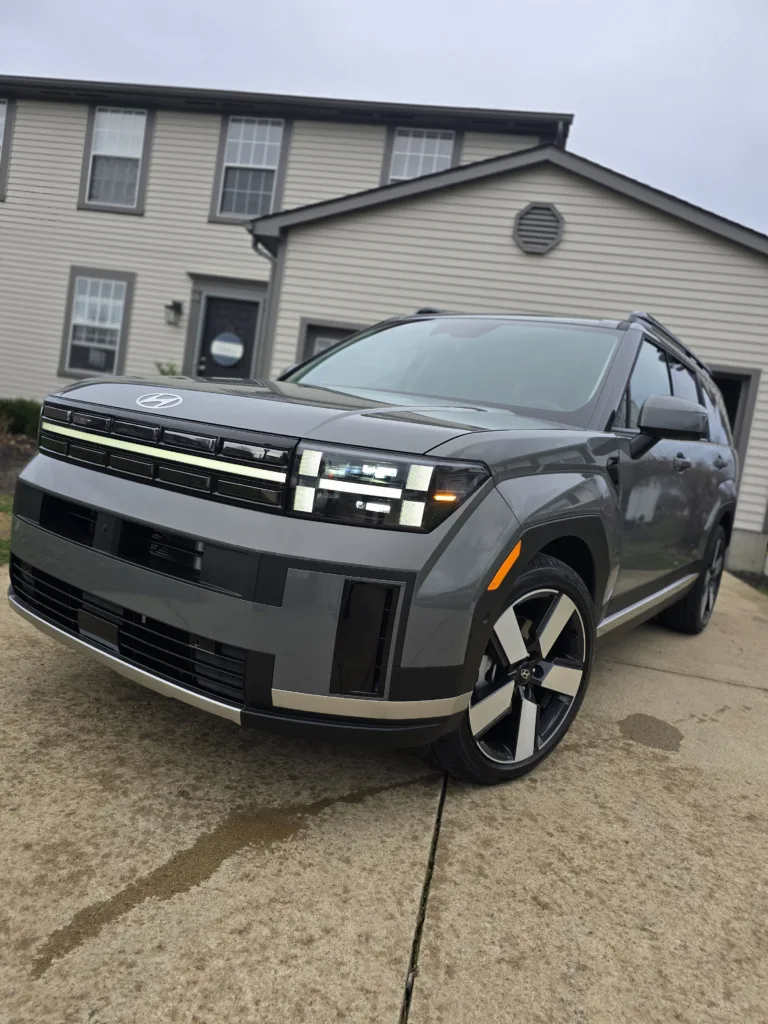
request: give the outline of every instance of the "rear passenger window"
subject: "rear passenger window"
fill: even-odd
[[[637,429],[640,410],[647,399],[652,395],[671,395],[671,387],[666,353],[648,341],[643,341],[629,384],[629,428]]]
[[[681,398],[694,402],[698,404],[700,401],[695,377],[691,371],[681,363],[672,357],[670,357],[670,365],[673,389],[674,395]]]
[[[732,446],[732,436],[725,406],[719,391],[708,381],[702,381],[702,392],[705,406],[708,412],[710,439],[713,443],[728,446]]]

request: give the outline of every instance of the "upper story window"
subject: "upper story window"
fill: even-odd
[[[10,149],[15,107],[15,102],[0,98],[0,201],[4,200],[6,183],[10,156]]]
[[[276,203],[278,175],[283,145],[284,121],[234,116],[228,119],[215,190],[215,204],[212,214],[214,218],[235,219],[259,217],[271,213]]]
[[[410,179],[444,170],[453,165],[456,137],[454,131],[446,131],[423,129],[397,128],[394,133],[391,154],[386,182],[390,183]]]
[[[109,107],[98,107],[90,112],[87,134],[84,179],[81,189],[81,206],[125,212],[142,213],[147,169],[149,133],[149,113],[145,110]]]
[[[134,280],[133,274],[93,270],[86,268],[73,268],[71,273],[69,309],[65,327],[61,373],[79,375],[120,373]]]

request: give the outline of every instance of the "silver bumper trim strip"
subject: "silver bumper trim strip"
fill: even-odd
[[[660,590],[607,617],[600,622],[597,628],[597,636],[599,637],[664,603],[667,599],[690,588],[699,574],[690,574]]]
[[[11,608],[45,634],[73,649],[83,652],[124,677],[164,696],[175,698],[200,709],[240,724],[242,719],[240,709],[199,694],[167,681],[149,672],[129,664],[119,658],[88,643],[47,622],[25,608],[9,592],[8,599]]]
[[[464,710],[469,706],[471,692],[454,697],[411,701],[391,701],[306,693],[272,688],[273,706],[292,710],[356,718],[397,720],[422,719],[445,717]]]

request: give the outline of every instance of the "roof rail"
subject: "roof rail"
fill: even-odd
[[[656,318],[647,312],[639,311],[632,311],[627,318],[628,322],[642,323],[654,329],[677,347],[687,356],[700,367],[709,372],[708,367],[680,338],[667,328]]]

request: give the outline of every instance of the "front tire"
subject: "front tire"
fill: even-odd
[[[592,599],[582,579],[565,563],[546,555],[536,555],[524,569],[512,588],[506,607],[497,620],[480,665],[471,704],[458,729],[440,739],[431,747],[431,759],[452,776],[477,784],[492,784],[516,778],[529,772],[549,756],[566,733],[578,711],[589,682],[594,649],[595,625]]]

